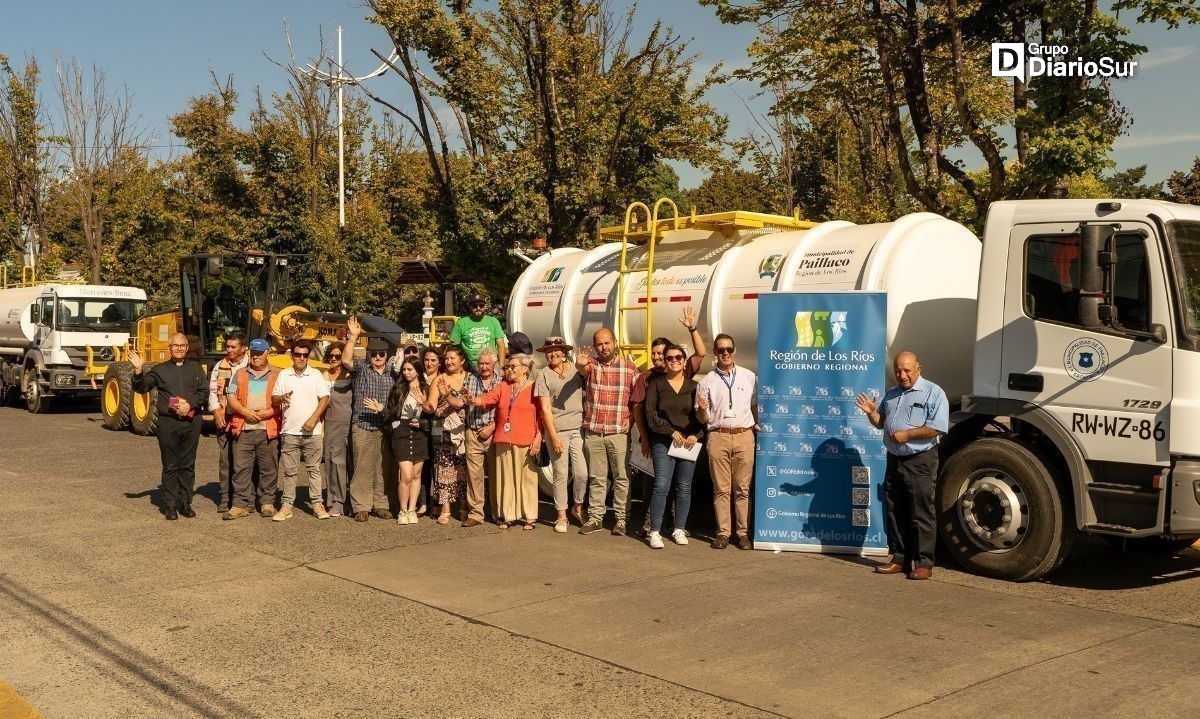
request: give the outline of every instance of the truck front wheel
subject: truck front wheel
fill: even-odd
[[[24,378],[26,408],[30,413],[41,414],[49,411],[52,398],[44,393],[39,382],[39,373],[36,368],[27,368]]]
[[[1074,523],[1067,516],[1060,490],[1042,459],[1030,449],[1009,439],[986,438],[972,442],[950,457],[941,474],[937,498],[939,533],[956,560],[971,572],[1012,581],[1028,581],[1042,577],[1057,568],[1069,552],[1074,536]]]

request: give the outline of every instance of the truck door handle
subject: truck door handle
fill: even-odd
[[[1013,391],[1034,392],[1042,392],[1044,387],[1044,377],[1039,374],[1010,373],[1008,377],[1008,389]]]

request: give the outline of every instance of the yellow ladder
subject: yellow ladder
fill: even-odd
[[[668,198],[661,198],[654,205],[652,210],[641,202],[631,203],[626,210],[618,275],[617,301],[618,305],[617,332],[618,353],[632,360],[640,368],[647,369],[652,365],[651,344],[653,337],[653,319],[654,286],[653,279],[655,250],[660,234],[659,209],[665,204],[672,208],[671,229],[678,229],[679,213],[677,205]],[[644,342],[633,342],[630,338],[627,316],[628,312],[645,312]],[[627,304],[629,283],[632,276],[645,274],[645,296],[642,304]],[[635,268],[629,265],[629,249],[634,240],[646,237],[646,253],[641,267]],[[642,210],[646,219],[646,229],[638,229],[635,210]]]

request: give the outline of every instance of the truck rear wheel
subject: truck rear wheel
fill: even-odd
[[[157,421],[156,403],[158,389],[152,389],[147,393],[133,393],[131,404],[131,428],[134,433],[145,436],[155,435]]]
[[[1057,568],[1069,553],[1074,537],[1074,526],[1067,516],[1060,490],[1042,459],[1032,450],[1011,440],[987,438],[974,441],[950,457],[942,472],[937,498],[939,529],[943,541],[958,561],[971,572],[1012,581],[1028,581],[1042,577]]]
[[[51,405],[52,397],[46,395],[41,388],[36,367],[26,368],[24,376],[25,402],[26,408],[30,413],[39,414],[48,412]]]
[[[132,385],[133,368],[129,362],[113,362],[106,369],[102,387],[101,403],[102,423],[105,428],[114,431],[126,431],[131,425]]]

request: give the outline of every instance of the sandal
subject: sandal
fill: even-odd
[[[452,516],[448,513],[442,514],[437,518],[437,524],[442,525],[448,525],[451,517]]]
[[[498,528],[503,529],[508,529],[509,525],[506,521],[502,520],[497,520],[496,524],[497,524]]]
[[[526,522],[523,526],[523,531],[529,531],[534,530],[536,526],[534,522]]]

